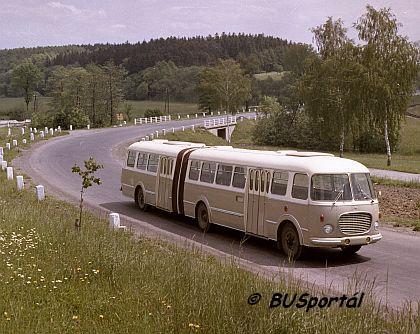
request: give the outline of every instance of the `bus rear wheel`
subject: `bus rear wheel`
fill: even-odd
[[[302,254],[303,250],[303,246],[300,244],[299,237],[298,233],[295,227],[291,223],[287,223],[281,230],[280,236],[279,245],[289,260],[296,260],[300,258]]]
[[[142,188],[139,188],[137,191],[136,201],[141,211],[147,211],[149,207],[147,203],[146,205],[145,199],[145,195],[144,192]]]
[[[201,202],[198,206],[197,209],[196,216],[198,224],[198,225],[203,232],[208,232],[211,224],[209,220],[209,216],[207,208],[205,204]]]
[[[341,247],[342,250],[344,255],[349,256],[355,255],[360,249],[361,249],[362,245],[354,245],[350,246],[345,246]]]

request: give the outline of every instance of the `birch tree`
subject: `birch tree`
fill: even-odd
[[[347,36],[347,30],[340,19],[335,22],[330,16],[324,24],[312,29],[321,60],[316,71],[315,84],[315,93],[312,97],[319,100],[323,103],[316,104],[323,109],[318,111],[325,120],[330,120],[327,131],[336,132],[338,129],[340,143],[339,145],[340,157],[343,156],[346,133],[352,124],[354,119],[355,113],[354,99],[352,96],[354,86],[354,82],[358,80],[357,75],[353,75],[358,72],[357,59],[357,49],[352,42]],[[323,84],[318,85],[322,80]],[[338,123],[338,127],[333,125]]]
[[[382,127],[387,157],[387,166],[391,165],[391,153],[395,147],[391,147],[390,136],[398,136],[401,122],[404,118],[408,104],[413,92],[419,65],[419,58],[418,49],[405,37],[398,34],[398,28],[401,26],[389,8],[384,8],[377,10],[368,5],[367,11],[354,25],[358,33],[359,39],[365,43],[362,47],[362,60],[366,73],[364,102],[372,114],[374,125]]]

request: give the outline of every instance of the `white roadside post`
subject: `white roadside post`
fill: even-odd
[[[34,133],[30,133],[30,140],[32,141],[36,140],[35,139]]]
[[[18,191],[22,191],[24,188],[24,181],[23,176],[16,176],[17,186]]]
[[[212,111],[210,115],[213,116],[213,112]]]
[[[196,126],[192,125],[192,131],[195,132],[195,127]]]
[[[7,164],[8,166],[7,161],[2,160],[4,161],[1,162],[1,167],[3,172],[4,171],[7,169]]]
[[[149,136],[146,136],[146,141],[149,141],[150,137],[149,139]]]
[[[61,126],[58,126],[58,132],[61,133],[62,131]]]
[[[12,129],[8,128],[8,136],[11,136],[11,130]]]
[[[33,128],[31,126],[30,128],[30,133],[32,133],[33,132]]]
[[[22,141],[23,144],[26,144],[27,142],[26,138],[25,140],[24,138]]]
[[[220,111],[218,111],[218,115],[220,116]]]
[[[12,143],[13,146],[18,146],[18,144],[17,140],[13,140]]]
[[[36,193],[38,201],[41,201],[45,199],[45,191],[44,186],[40,185],[38,185],[34,188],[36,188]]]
[[[24,135],[25,133],[25,128],[21,128],[21,135]]]
[[[137,119],[135,117],[134,121],[134,125],[137,125]]]
[[[6,168],[7,176],[7,180],[13,180],[13,167],[8,167]]]
[[[69,131],[72,131],[73,130],[73,126],[71,124],[69,127]]]
[[[175,128],[173,126],[172,131],[173,134],[175,132]]]
[[[160,131],[156,130],[156,138],[159,138],[159,132]]]
[[[145,138],[143,137],[142,136],[141,141],[145,141]]]
[[[6,143],[6,150],[10,150],[11,148],[10,143]]]
[[[196,112],[195,117],[196,118],[198,118],[198,114]]]
[[[182,130],[184,133],[185,129],[185,126],[182,126]]]
[[[178,119],[182,118],[181,117],[178,113]]]
[[[126,229],[126,226],[122,226],[120,221],[120,217],[118,213],[111,212],[109,215],[109,227],[113,229]]]
[[[3,147],[0,147],[0,155],[3,155],[4,154],[4,150]]]
[[[166,130],[164,129],[162,129],[162,135],[165,136],[166,134]]]
[[[49,133],[52,137],[54,134],[54,129],[52,128],[50,128]]]
[[[90,130],[90,124],[88,124],[87,127],[88,130]]]
[[[47,126],[46,128],[45,126],[44,131],[44,135],[48,135],[48,131],[49,131]]]
[[[206,115],[206,113],[205,112],[202,113],[203,115],[204,118]]]
[[[187,119],[191,118],[190,117],[189,113],[188,115],[187,113]]]
[[[44,131],[40,131],[40,138],[44,138]]]
[[[37,128],[34,128],[34,133],[36,134],[38,132]]]

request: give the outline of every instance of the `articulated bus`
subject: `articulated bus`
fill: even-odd
[[[246,234],[276,241],[280,249],[291,258],[297,259],[306,247],[320,247],[341,248],[345,254],[354,254],[364,245],[377,242],[382,238],[379,228],[379,212],[378,203],[368,169],[360,163],[324,153],[290,151],[266,151],[239,149],[228,146],[207,146],[203,144],[162,140],[135,142],[128,148],[126,163],[122,170],[121,188],[124,195],[133,198],[141,210],[145,210],[150,206],[196,219],[200,228],[206,233],[213,223],[241,231]]]

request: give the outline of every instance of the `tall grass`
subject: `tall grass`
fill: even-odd
[[[2,172],[0,176],[0,251],[2,255],[0,262],[0,333],[67,332],[100,333],[277,333],[369,333],[376,332],[399,333],[413,333],[420,330],[420,323],[414,312],[395,313],[382,311],[367,298],[360,308],[350,309],[335,307],[309,310],[292,308],[268,308],[272,292],[302,292],[296,282],[284,280],[276,282],[261,278],[239,268],[235,263],[223,264],[214,258],[203,254],[198,250],[189,250],[142,237],[135,239],[128,233],[109,230],[105,221],[88,214],[81,230],[74,229],[74,219],[77,215],[77,209],[70,205],[50,198],[42,202],[37,201],[32,191],[16,192],[14,183],[6,181]],[[247,303],[248,295],[257,291],[263,296],[260,303],[252,306]],[[322,295],[321,291],[310,289],[311,293]]]

